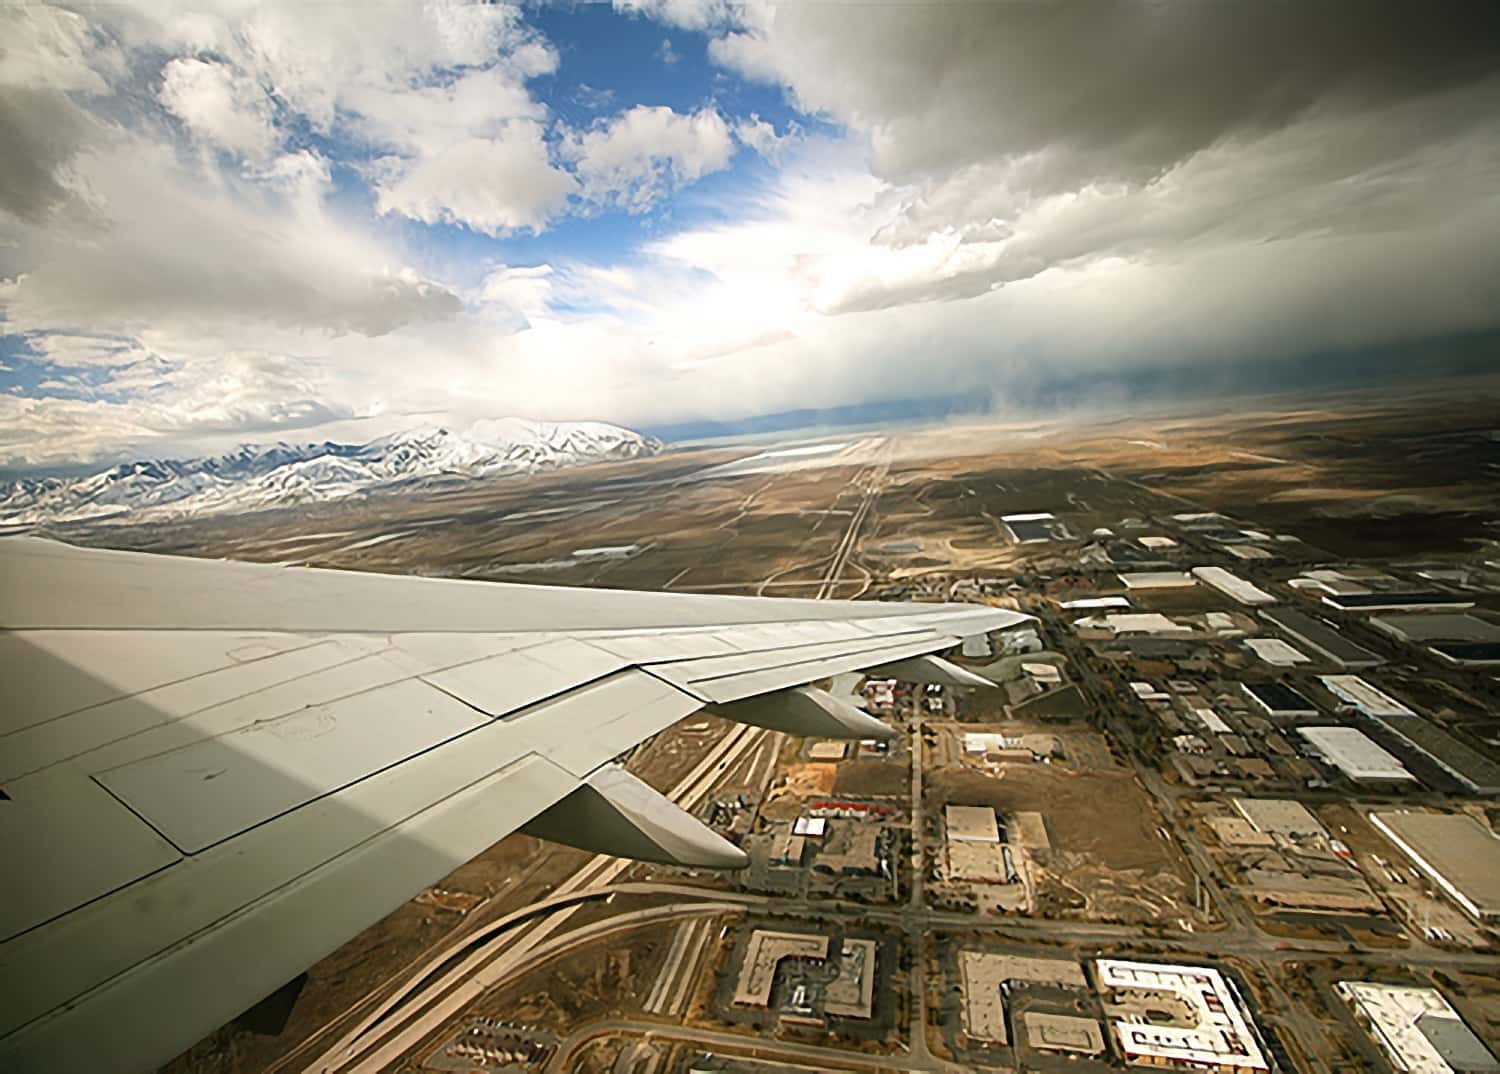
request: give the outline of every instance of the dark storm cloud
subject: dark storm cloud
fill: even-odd
[[[94,121],[59,91],[0,86],[0,210],[30,224],[42,224],[59,207],[75,197],[60,177],[60,173],[95,129]]]
[[[782,80],[806,107],[827,112],[874,133],[877,167],[888,178],[903,180],[956,168],[978,160],[1055,150],[1052,167],[1034,166],[1028,179],[1044,190],[1092,177],[1146,178],[1225,136],[1274,130],[1319,104],[1358,108],[1465,85],[1500,71],[1500,5],[1477,2],[1422,4],[1384,0],[1259,0],[1249,3],[1131,3],[787,4],[777,6],[761,27],[725,38],[714,49],[720,58],[753,73]]]

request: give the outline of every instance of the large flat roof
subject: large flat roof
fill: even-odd
[[[826,959],[829,941],[827,936],[756,929],[751,935],[737,981],[733,999],[733,1004],[765,1007],[769,1005],[777,968],[785,958]]]
[[[1403,1074],[1453,1074],[1457,1068],[1465,1071],[1500,1070],[1492,1056],[1439,992],[1429,987],[1391,985],[1373,982],[1342,981],[1337,983],[1337,991],[1369,1025],[1372,1035],[1395,1069]]]
[[[1475,602],[1471,597],[1438,591],[1408,591],[1404,592],[1378,592],[1331,594],[1323,598],[1324,603],[1342,610],[1357,611],[1400,610],[1412,610],[1422,608],[1440,608],[1459,609],[1473,607]]]
[[[1464,743],[1422,716],[1375,716],[1376,721],[1435,762],[1450,775],[1477,794],[1500,794],[1500,764]]]
[[[1500,641],[1500,626],[1471,614],[1453,613],[1424,613],[1420,614],[1393,614],[1371,618],[1371,625],[1402,640],[1413,642],[1432,641],[1487,642]]]
[[[1372,823],[1389,837],[1425,872],[1474,918],[1493,920],[1500,917],[1500,840],[1487,826],[1468,814],[1392,811],[1371,813]]]
[[[1204,583],[1242,604],[1249,605],[1271,604],[1276,602],[1277,598],[1222,567],[1216,566],[1201,566],[1192,568],[1191,574]]]
[[[1269,1070],[1248,1015],[1240,1009],[1238,997],[1218,970],[1196,966],[1100,959],[1095,962],[1101,987],[1114,995],[1105,996],[1105,1006],[1125,1057],[1170,1064],[1246,1070]],[[1167,993],[1192,1010],[1192,1025],[1165,1024],[1156,1019],[1149,1000],[1141,1004],[1130,999],[1133,993]]]
[[[1351,675],[1319,676],[1319,681],[1332,693],[1342,701],[1353,706],[1365,715],[1372,716],[1401,715],[1410,716],[1415,714],[1410,708],[1375,687],[1359,676]]]
[[[1347,639],[1329,624],[1296,609],[1283,607],[1261,611],[1261,616],[1336,664],[1347,667],[1369,667],[1384,663],[1383,658],[1376,653]]]
[[[1338,726],[1299,727],[1298,732],[1322,757],[1345,773],[1351,779],[1361,782],[1400,782],[1415,781],[1415,777],[1393,756],[1358,729]]]
[[[1195,579],[1184,571],[1163,571],[1161,572],[1143,572],[1123,573],[1118,576],[1122,584],[1129,589],[1140,589],[1189,587],[1195,585]]]
[[[1234,806],[1253,827],[1264,833],[1293,836],[1314,835],[1326,835],[1326,830],[1313,814],[1299,801],[1284,799],[1255,798],[1238,797],[1233,800]]]
[[[1299,692],[1280,682],[1265,682],[1263,683],[1242,683],[1242,689],[1262,708],[1268,713],[1282,715],[1317,714],[1319,710],[1315,704]]]
[[[1000,843],[997,820],[994,809],[989,807],[950,804],[945,807],[945,817],[947,836],[950,841],[972,841],[994,843]]]

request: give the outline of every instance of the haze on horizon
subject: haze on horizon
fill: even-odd
[[[463,428],[496,417],[603,420],[648,430],[905,400],[1044,398],[1055,384],[1106,400],[1132,379],[1275,386],[1295,359],[1370,351],[1421,356],[1448,339],[1481,339],[1470,362],[1500,368],[1485,334],[1500,328],[1500,14],[1485,3],[744,3],[626,0],[610,4],[223,3],[17,4],[0,7],[0,470],[212,451],[243,440],[362,440],[421,423]]]

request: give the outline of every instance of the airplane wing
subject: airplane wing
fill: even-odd
[[[880,669],[916,682],[983,682],[930,654],[1030,617],[980,606],[831,602],[579,589],[401,577],[92,550],[31,538],[0,539],[0,1071],[133,1070],[164,1063],[510,832],[521,830],[621,856],[734,868],[745,856],[611,760],[704,706],[733,720],[805,734],[862,738],[885,733],[883,724],[810,684],[845,671]]]

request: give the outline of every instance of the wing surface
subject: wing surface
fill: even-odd
[[[583,823],[614,834],[616,853],[710,865],[736,865],[743,856],[609,762],[705,705],[745,722],[825,733],[867,734],[873,722],[808,684],[837,674],[884,665],[913,668],[966,637],[1017,625],[1026,615],[974,605],[904,605],[643,593],[396,577],[83,549],[44,540],[0,538],[0,978],[0,1070],[144,1069],[168,1060],[508,833],[530,825],[551,837]]]

